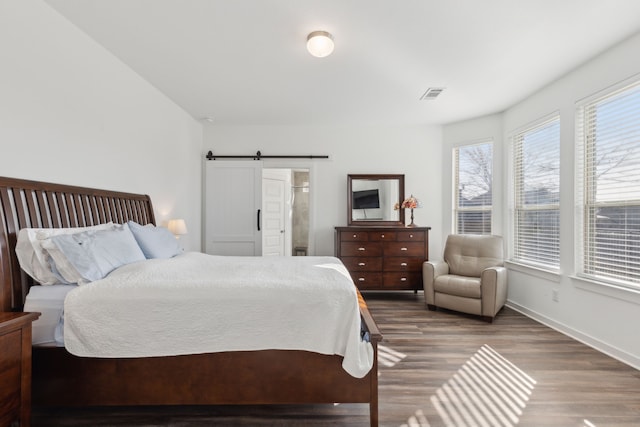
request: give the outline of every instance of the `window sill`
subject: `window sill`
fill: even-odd
[[[574,275],[570,277],[574,283],[575,287],[587,291],[614,298],[624,301],[640,305],[640,290],[630,288],[588,278]]]
[[[520,263],[509,260],[505,260],[505,265],[508,269],[532,276],[554,282],[559,283],[561,279],[561,274],[560,270],[548,269]]]

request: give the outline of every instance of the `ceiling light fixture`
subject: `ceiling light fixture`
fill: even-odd
[[[311,55],[322,58],[328,56],[333,52],[334,48],[333,36],[329,32],[323,31],[313,31],[308,35],[307,40],[307,49]]]

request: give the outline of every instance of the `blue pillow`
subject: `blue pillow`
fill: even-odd
[[[96,231],[88,231],[74,234],[54,236],[43,242],[43,246],[48,252],[56,267],[56,271],[65,278],[66,282],[82,284],[101,279],[113,270],[123,265],[146,259],[127,225],[117,226],[112,230]]]
[[[156,227],[151,224],[144,226],[129,220],[128,224],[132,233],[147,259],[160,258],[170,258],[182,252],[182,249],[174,235],[167,229],[163,227]]]

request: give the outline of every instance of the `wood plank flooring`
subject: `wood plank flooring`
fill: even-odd
[[[381,344],[379,376],[380,426],[435,427],[469,426],[536,427],[556,426],[579,427],[623,427],[640,426],[640,372],[507,308],[503,309],[491,325],[474,317],[441,310],[435,312],[425,311],[422,293],[399,292],[395,293],[368,293],[364,295],[385,339]],[[59,408],[34,408],[32,423],[33,427],[122,426],[138,427],[163,426],[188,427],[199,426],[368,426],[368,406],[356,404],[333,405],[104,408],[77,409]]]

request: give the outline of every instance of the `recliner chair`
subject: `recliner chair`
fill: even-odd
[[[489,235],[473,235],[456,234],[448,236],[445,246],[443,261],[426,261],[423,265],[423,282],[425,302],[429,310],[435,310],[439,307],[480,316],[485,320],[491,323],[498,312],[506,302],[507,294],[507,273],[503,265],[503,241],[501,236]]]

